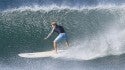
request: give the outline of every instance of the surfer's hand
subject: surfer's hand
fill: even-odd
[[[44,38],[45,41],[47,38]]]

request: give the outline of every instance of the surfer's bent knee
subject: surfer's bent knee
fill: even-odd
[[[58,43],[55,41],[53,41],[53,43]]]
[[[57,43],[58,41],[57,37],[53,42],[53,43]]]

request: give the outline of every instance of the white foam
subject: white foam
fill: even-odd
[[[95,58],[103,57],[111,55],[120,55],[125,53],[125,28],[122,28],[123,24],[122,26],[119,22],[119,26],[117,25],[112,25],[112,26],[107,29],[104,30],[106,31],[102,33],[97,35],[94,37],[90,39],[82,40],[77,40],[80,42],[77,44],[73,45],[73,47],[72,47],[65,52],[59,56],[59,57],[71,59],[86,60],[97,59]],[[118,20],[114,21],[114,23],[115,24],[115,22]],[[121,22],[125,22],[124,20]],[[74,42],[76,42],[75,40]]]
[[[42,10],[45,11],[58,10],[62,10],[66,9],[73,10],[77,10],[81,11],[85,9],[91,10],[92,9],[124,9],[125,11],[124,7],[125,9],[125,5],[122,5],[118,6],[110,4],[108,5],[103,5],[101,4],[97,6],[84,6],[78,7],[76,6],[72,7],[64,5],[59,6],[54,4],[46,6],[35,5],[31,6],[22,6],[18,8],[15,8],[7,9],[1,12],[9,12],[20,11],[20,12],[28,10],[33,11],[38,11]]]
[[[88,60],[95,59],[101,57],[112,55],[120,55],[125,53],[124,49],[125,50],[124,44],[125,46],[125,36],[124,38],[125,34],[125,30],[118,32],[110,32],[110,33],[109,35],[105,35],[105,37],[101,36],[97,38],[92,39],[89,41],[90,40],[83,41],[79,41],[83,43],[80,44],[70,48],[64,52],[57,56],[60,58],[72,60],[72,59],[81,60]]]

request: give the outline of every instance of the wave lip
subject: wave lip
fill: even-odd
[[[124,9],[125,7],[125,5],[121,5],[119,6],[110,4],[108,5],[103,5],[101,4],[97,6],[80,6],[82,7],[76,6],[72,6],[74,7],[63,5],[59,6],[54,4],[53,5],[43,6],[38,5],[28,6],[22,6],[18,8],[15,8],[7,9],[1,12],[9,12],[20,11],[20,12],[28,10],[33,11],[38,11],[42,10],[45,11],[58,10],[62,10],[66,9],[73,10],[81,10],[81,11],[85,9],[91,10],[94,9]]]
[[[124,5],[125,3],[125,1],[121,0],[46,0],[48,1],[44,0],[34,0],[36,1],[32,0],[14,0],[12,1],[8,0],[4,0],[6,1],[1,1],[0,5],[1,9],[5,9],[17,7],[24,6],[31,6],[35,4],[37,5],[44,6],[53,5],[54,4],[59,6],[64,5],[62,6],[67,6],[74,7],[72,6],[82,7],[83,5],[86,6],[92,6],[105,5],[105,7],[108,3],[108,5],[112,4],[117,5]]]

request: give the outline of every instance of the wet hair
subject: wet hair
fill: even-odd
[[[52,21],[51,24],[52,25],[57,25],[57,22],[56,21]]]

